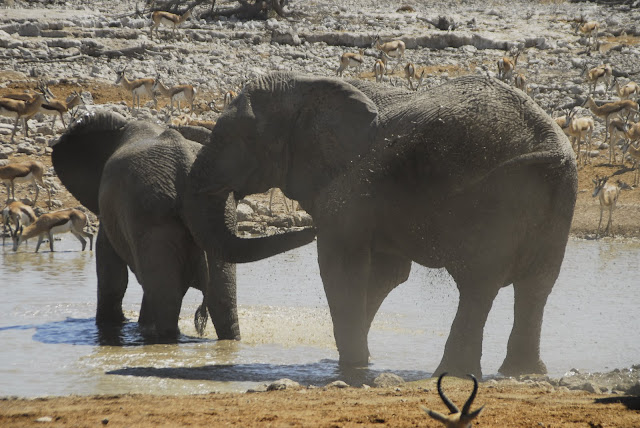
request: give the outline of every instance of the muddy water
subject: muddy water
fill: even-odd
[[[0,396],[14,395],[23,396],[141,392],[177,394],[216,391],[242,391],[284,376],[305,384],[322,385],[345,376],[367,382],[381,371],[392,371],[410,380],[429,376],[439,362],[457,304],[458,293],[448,273],[414,265],[409,281],[392,292],[381,308],[369,335],[373,363],[368,370],[352,374],[339,373],[329,314],[317,267],[315,243],[265,261],[238,266],[238,281],[242,342],[217,342],[210,324],[205,339],[196,338],[191,319],[202,295],[191,289],[183,302],[180,325],[183,335],[177,345],[144,345],[133,321],[124,328],[120,346],[102,346],[94,322],[96,284],[94,254],[80,251],[78,242],[70,238],[56,243],[56,252],[33,253],[34,242],[14,254],[7,243],[0,252],[0,271],[2,294],[0,301]],[[638,308],[640,242],[571,240],[558,283],[548,301],[543,328],[542,355],[552,376],[558,377],[572,368],[599,372],[640,363],[640,312]],[[495,374],[504,357],[508,335],[512,325],[513,292],[510,287],[502,290],[495,302],[486,327],[482,364],[485,374]],[[132,276],[123,307],[131,320],[136,320],[142,290]]]

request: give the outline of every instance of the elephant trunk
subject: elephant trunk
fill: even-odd
[[[219,195],[212,196],[206,193],[187,192],[184,202],[184,220],[197,244],[210,255],[229,263],[244,263],[256,261],[305,245],[313,241],[316,233],[314,227],[265,237],[245,238],[237,236],[236,206],[232,194],[228,194],[226,198]]]

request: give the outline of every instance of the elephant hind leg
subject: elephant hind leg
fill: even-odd
[[[96,241],[96,266],[98,281],[98,297],[96,317],[96,322],[100,328],[105,326],[121,324],[125,319],[122,309],[122,303],[128,284],[128,274],[127,265],[123,259],[116,253],[111,243],[105,234],[102,224],[99,229]]]
[[[540,339],[544,308],[548,297],[557,278],[557,273],[546,273],[514,281],[514,325],[509,338],[506,357],[498,372],[510,376],[533,373],[542,374],[547,372],[546,366],[540,358]]]
[[[142,317],[144,334],[151,336],[151,340],[158,340],[162,342],[175,340],[179,334],[178,323],[183,294],[180,286],[182,278],[175,262],[173,263],[160,255],[155,251],[151,251],[148,257],[156,257],[164,261],[144,263],[140,268],[144,292],[143,307],[144,317]]]
[[[459,305],[445,347],[444,354],[440,363],[433,376],[447,372],[455,376],[463,377],[467,374],[473,374],[477,377],[482,378],[481,359],[484,327],[494,300],[500,288],[501,281],[495,278],[482,279],[482,275],[468,275],[465,280],[456,279],[460,295]]]
[[[219,259],[211,252],[209,252],[206,261],[208,263],[209,275],[209,284],[206,290],[206,302],[217,336],[219,340],[239,340],[241,339],[237,309],[236,271],[236,264],[225,262]]]
[[[404,258],[382,253],[376,253],[372,255],[371,264],[371,269],[369,285],[367,289],[367,307],[366,305],[368,331],[379,308],[387,296],[394,288],[408,279],[411,267],[411,260]]]
[[[187,281],[183,274],[187,256],[186,233],[184,229],[176,225],[171,224],[148,230],[140,240],[140,245],[136,250],[136,263],[137,275],[144,291],[143,309],[144,313],[145,328],[143,332],[150,340],[163,342],[176,340],[179,333],[178,324],[179,315]]]

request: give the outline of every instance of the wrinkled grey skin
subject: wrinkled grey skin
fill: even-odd
[[[418,94],[374,84],[277,72],[248,85],[221,116],[211,136],[216,145],[206,145],[196,159],[191,172],[192,187],[212,193],[231,190],[243,194],[263,192],[272,187],[280,187],[288,198],[296,199],[313,217],[317,232],[319,266],[332,317],[341,364],[366,365],[369,355],[367,336],[373,318],[388,293],[408,277],[412,260],[430,268],[446,268],[459,287],[460,301],[442,359],[434,374],[481,375],[483,328],[495,296],[501,288],[513,283],[515,292],[515,320],[501,372],[508,375],[546,372],[539,350],[544,305],[558,275],[564,253],[576,198],[577,175],[571,147],[559,127],[528,97],[496,80],[477,76],[462,77]]]
[[[127,285],[127,265],[134,272],[144,291],[139,322],[145,333],[160,340],[174,340],[178,332],[178,319],[183,296],[190,286],[202,290],[219,339],[240,339],[237,312],[235,263],[258,260],[310,242],[313,238],[313,230],[307,230],[263,238],[243,239],[236,237],[236,210],[232,195],[227,193],[212,197],[203,194],[194,196],[186,189],[187,177],[201,145],[186,139],[178,132],[144,122],[129,122],[117,114],[103,112],[87,116],[65,133],[53,148],[52,159],[56,171],[62,182],[80,202],[100,217],[101,222],[96,244],[96,259],[98,282],[97,324],[102,327],[117,325],[124,321],[121,305]],[[191,194],[189,204],[201,204],[207,207],[197,213],[206,217],[198,222],[201,229],[189,229],[191,214],[186,211],[184,200],[186,194]],[[210,136],[196,129],[186,128],[185,135],[202,140]]]

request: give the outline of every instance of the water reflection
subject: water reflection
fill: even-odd
[[[24,273],[45,272],[50,277],[55,279],[68,277],[72,273],[81,275],[81,279],[87,279],[84,275],[88,263],[93,261],[93,253],[88,251],[84,252],[80,252],[71,250],[41,251],[35,254],[35,248],[26,249],[21,247],[18,252],[13,252],[10,246],[4,245],[2,252],[3,261],[2,268],[3,273],[11,275]]]
[[[17,325],[0,327],[0,332],[11,330],[27,330],[36,329],[31,339],[45,344],[99,346],[141,346],[158,343],[144,336],[137,322],[125,322],[120,326],[98,329],[94,318],[66,318],[65,320],[41,324]],[[211,339],[180,334],[172,344],[199,343],[211,342]]]

